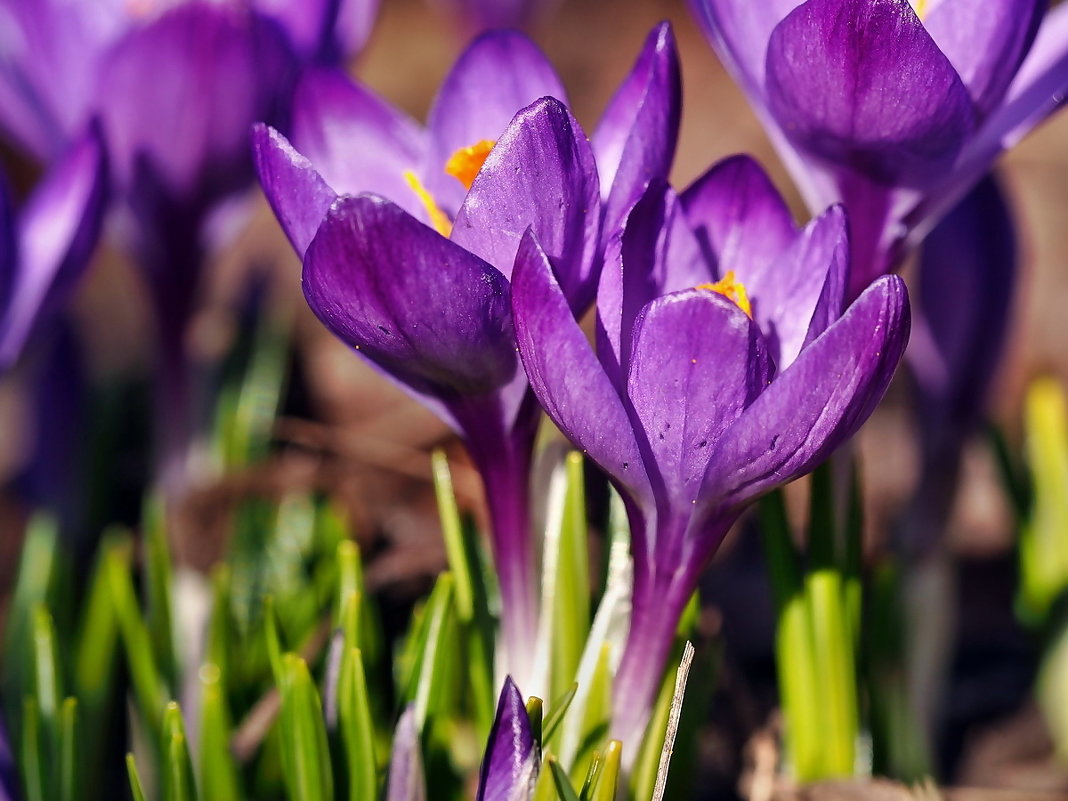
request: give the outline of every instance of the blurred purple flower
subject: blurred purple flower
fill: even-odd
[[[409,705],[402,714],[395,729],[385,801],[427,801],[426,779],[423,766],[421,737],[416,721],[416,711],[414,705]]]
[[[695,12],[723,61],[743,87],[814,212],[838,201],[846,203],[852,224],[854,265],[849,297],[856,297],[874,278],[897,267],[907,249],[917,244],[944,213],[986,173],[994,159],[1060,106],[1068,95],[1068,6],[1058,6],[1043,19],[1044,0],[865,0],[691,0]]]
[[[758,496],[813,469],[856,432],[882,396],[908,339],[909,317],[906,289],[897,276],[878,279],[848,310],[843,307],[848,268],[847,224],[841,208],[833,208],[797,232],[784,204],[755,163],[740,156],[719,164],[678,197],[667,187],[651,187],[610,244],[598,291],[597,355],[589,348],[534,233],[526,235],[514,269],[512,303],[519,351],[536,396],[562,431],[607,472],[626,500],[631,519],[634,583],[631,628],[616,678],[613,737],[632,743],[639,741],[658,688],[680,614],[709,559],[744,508]]]
[[[0,371],[10,368],[18,359],[29,341],[65,304],[86,268],[100,232],[106,196],[106,160],[96,129],[83,135],[46,176],[17,217],[12,212],[6,193],[0,188]]]
[[[531,724],[522,695],[511,677],[507,677],[500,696],[495,719],[490,732],[480,771],[480,779],[476,801],[527,801],[531,796],[540,769],[540,745],[535,742]]]
[[[395,109],[333,71],[315,70],[298,87],[293,129],[295,148],[278,132],[260,125],[254,135],[257,165],[267,197],[298,254],[305,254],[304,283],[308,302],[328,327],[401,384],[462,434],[485,482],[496,560],[504,598],[503,623],[508,671],[521,676],[531,667],[537,614],[533,544],[529,535],[529,470],[539,410],[516,359],[507,285],[522,233],[531,226],[548,254],[573,312],[580,313],[592,302],[601,261],[601,197],[628,197],[636,183],[667,172],[673,154],[678,112],[677,65],[669,27],[656,28],[601,132],[618,190],[600,187],[591,145],[560,100],[566,96],[557,76],[538,49],[522,34],[500,31],[482,36],[463,54],[443,84],[423,130]],[[373,193],[390,199],[348,196],[343,193]],[[636,166],[617,170],[627,153]]]
[[[962,448],[981,423],[992,382],[1004,351],[1017,275],[1016,236],[1008,205],[993,175],[984,178],[943,220],[923,242],[914,330],[907,357],[915,379],[922,465],[910,523],[905,530],[911,549],[928,549],[938,542],[954,499]]]

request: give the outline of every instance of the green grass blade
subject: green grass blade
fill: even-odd
[[[552,775],[560,801],[580,801],[576,793],[566,772],[554,758],[548,761],[548,766]]]
[[[205,798],[215,801],[239,801],[243,796],[240,790],[238,768],[229,746],[232,730],[230,716],[224,691],[223,673],[216,664],[206,663],[199,672],[201,683],[201,707],[198,764],[199,785]]]
[[[290,801],[333,801],[333,784],[326,730],[319,696],[304,660],[293,654],[285,654],[282,659],[281,706],[281,727],[283,768]]]
[[[157,668],[167,687],[173,691],[176,686],[178,671],[173,619],[173,567],[167,535],[166,517],[162,495],[154,494],[146,503],[143,518],[145,550],[145,582],[148,631]]]
[[[560,726],[578,691],[578,683],[573,684],[560,696],[549,705],[549,712],[545,719],[542,740],[543,745],[551,740]]]
[[[146,801],[141,780],[138,773],[133,753],[127,753],[126,758],[127,774],[128,774],[133,801]]]
[[[454,647],[456,626],[455,601],[455,581],[451,573],[446,572],[440,575],[410,638],[405,659],[407,667],[405,680],[402,684],[405,688],[404,701],[414,705],[415,725],[421,732],[429,715],[448,712],[450,699],[449,690],[459,668],[459,654]]]
[[[43,753],[41,730],[37,704],[33,698],[27,697],[23,706],[22,723],[22,741],[19,749],[21,770],[26,801],[50,801],[51,797],[46,776],[46,759]]]
[[[60,718],[60,741],[58,770],[59,784],[59,801],[77,801],[79,788],[77,772],[78,762],[77,699],[68,696],[63,702]]]
[[[54,627],[51,615],[42,604],[34,610],[33,625],[33,689],[45,765],[50,770],[60,754],[60,706],[62,695]]]
[[[339,679],[339,717],[346,758],[346,771],[348,779],[348,798],[352,801],[361,801],[375,798],[377,785],[377,765],[375,751],[375,733],[361,651],[355,648],[347,648],[342,663]]]
[[[162,761],[161,772],[161,793],[162,801],[196,801],[197,797],[192,768],[181,712],[177,703],[171,701],[166,707],[163,716],[161,746]]]

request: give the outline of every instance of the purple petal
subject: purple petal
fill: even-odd
[[[14,801],[19,798],[18,787],[17,771],[10,747],[9,742],[4,724],[0,720],[0,801]]]
[[[444,172],[445,163],[458,150],[485,140],[497,140],[519,110],[548,95],[566,103],[566,93],[556,73],[542,52],[525,35],[512,31],[494,31],[477,38],[459,58],[440,89],[429,114],[428,125],[430,139],[424,176],[426,187],[446,210],[458,209],[464,198],[465,188],[453,177]]]
[[[760,284],[765,272],[796,238],[797,230],[787,205],[759,164],[749,156],[737,155],[720,161],[683,192],[680,197],[686,216],[706,251],[710,262],[716,265],[719,277],[733,270],[745,276],[742,282]]]
[[[589,345],[571,310],[553,273],[547,256],[532,236],[526,236],[520,246],[512,279],[512,297],[517,345],[532,388],[549,416],[565,435],[633,495],[639,503],[651,500],[648,480],[631,422],[622,401]]]
[[[538,773],[538,749],[534,741],[530,722],[522,695],[510,677],[507,677],[499,699],[498,707],[481,766],[477,801],[525,801],[529,796]]]
[[[367,41],[378,11],[379,0],[254,0],[254,5],[259,12],[274,19],[283,27],[294,46],[304,58],[342,61],[358,53]]]
[[[510,275],[521,237],[529,226],[552,262],[563,291],[576,311],[581,311],[592,300],[598,244],[599,204],[597,171],[588,141],[576,121],[559,101],[546,97],[517,114],[487,158],[455,220],[451,239]]]
[[[748,288],[755,318],[772,342],[778,370],[785,370],[797,357],[803,345],[809,343],[840,317],[845,299],[849,260],[849,242],[846,216],[842,207],[833,207],[811,222],[769,269],[760,274],[758,280],[750,280],[743,267],[739,267],[738,278]]]
[[[601,194],[606,204],[605,213],[606,231],[613,231],[644,188],[654,179],[667,180],[676,149],[681,109],[681,81],[676,43],[670,23],[662,22],[649,34],[639,57],[626,79],[617,91],[601,119],[592,140],[601,180]]]
[[[242,187],[253,176],[247,136],[254,121],[272,121],[279,115],[278,103],[289,95],[294,66],[289,48],[276,26],[245,9],[199,3],[178,6],[130,33],[111,50],[101,71],[97,100],[115,170],[121,185],[129,189],[139,165],[148,169],[167,195],[201,203]]]
[[[100,232],[106,197],[106,168],[104,152],[97,133],[93,131],[83,137],[48,175],[31,197],[18,222],[16,265],[14,276],[9,286],[9,299],[0,319],[0,366],[8,366],[16,359],[36,327],[65,303],[88,264]]]
[[[971,99],[955,70],[926,31],[906,0],[808,0],[784,19],[772,34],[768,49],[766,81],[769,108],[791,141],[811,154],[888,183],[926,184],[938,180],[949,169],[975,124]]]
[[[16,231],[16,220],[9,190],[6,182],[0,173],[0,318],[4,314],[10,301],[12,287],[16,279],[18,266],[17,261],[18,245]]]
[[[647,466],[655,464],[673,509],[687,509],[695,499],[711,454],[721,436],[766,387],[774,369],[760,328],[732,301],[710,290],[691,289],[657,298],[645,308],[635,325],[633,350],[627,382],[628,394],[644,433],[642,444]]]
[[[387,197],[418,218],[427,221],[426,209],[404,178],[406,171],[419,171],[425,154],[425,135],[415,122],[364,87],[354,83],[341,71],[328,69],[311,69],[302,76],[295,95],[292,142],[337,194],[375,193]]]
[[[906,287],[898,276],[886,276],[873,283],[842,317],[801,353],[788,370],[783,371],[718,442],[709,459],[694,526],[700,529],[705,522],[813,469],[856,432],[880,401],[903,353],[909,332],[909,311]]]
[[[924,411],[921,418],[927,432],[923,442],[961,441],[979,422],[993,377],[1003,353],[1016,280],[1016,237],[1008,207],[993,177],[986,178],[930,234],[923,244],[917,319],[909,359],[915,373]]]
[[[306,299],[318,318],[336,335],[390,375],[420,393],[448,402],[466,396],[488,394],[511,380],[517,368],[509,307],[508,282],[497,270],[420,223],[397,206],[379,197],[341,197],[333,206],[308,250],[304,261],[303,286]]]
[[[384,801],[426,801],[427,797],[426,781],[423,766],[420,732],[416,726],[415,705],[408,705],[395,728],[389,771],[388,786]]]
[[[690,288],[714,280],[712,270],[689,226],[676,195],[666,183],[654,182],[626,217],[623,230],[609,239],[597,291],[597,341],[598,355],[607,373],[620,392],[624,392],[632,344],[633,324],[643,307],[656,298],[669,292]]]
[[[258,124],[253,129],[253,148],[254,158],[261,185],[274,213],[298,255],[302,257],[320,225],[337,196],[307,159],[295,150],[282,134],[266,125]]]
[[[925,27],[940,49],[948,58],[966,86],[980,114],[985,115],[1002,100],[1022,61],[1031,46],[1047,5],[1046,0],[985,0],[981,4],[970,0],[943,0],[923,19]]]

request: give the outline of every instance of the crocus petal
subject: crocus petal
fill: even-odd
[[[447,211],[459,208],[465,194],[463,185],[444,171],[445,163],[459,149],[486,140],[497,140],[518,111],[542,97],[551,96],[566,103],[566,93],[557,75],[543,53],[525,36],[515,31],[492,31],[477,38],[460,57],[439,90],[428,117],[429,143],[424,179],[427,189]]]
[[[538,774],[537,753],[530,722],[522,695],[509,676],[500,695],[497,711],[481,766],[479,787],[477,795],[477,801],[526,801],[529,797]]]
[[[606,204],[605,213],[606,231],[611,232],[653,178],[666,180],[675,154],[681,111],[681,81],[677,49],[670,23],[662,22],[648,36],[642,51],[627,78],[617,91],[601,119],[592,141],[601,180],[601,194]]]
[[[16,221],[9,191],[6,183],[0,174],[0,319],[2,319],[10,300],[12,287],[16,278],[17,266],[17,250]]]
[[[273,121],[278,115],[277,103],[288,94],[294,68],[291,51],[277,27],[246,9],[197,3],[178,6],[133,31],[112,48],[103,64],[97,88],[97,100],[116,174],[125,189],[133,183],[138,165],[147,165],[166,195],[202,203],[243,186],[252,173],[247,134],[255,121]]]
[[[425,206],[405,180],[405,172],[419,170],[425,153],[425,138],[423,132],[414,121],[363,87],[353,82],[342,71],[322,68],[309,70],[301,78],[296,91],[294,104],[292,142],[299,151],[304,154],[327,183],[338,194],[376,193],[389,198],[418,218],[428,222]]]
[[[841,206],[835,206],[811,222],[769,269],[760,274],[757,280],[750,279],[743,267],[739,267],[738,278],[749,290],[755,318],[772,341],[778,370],[784,370],[794,361],[804,344],[810,342],[841,315],[845,297],[849,258],[849,242],[846,215]]]
[[[719,441],[710,456],[693,527],[700,528],[708,518],[715,518],[757,496],[812,470],[858,430],[882,397],[903,352],[909,334],[909,310],[905,285],[898,276],[884,276],[869,287],[842,317],[801,353],[790,367],[780,374]]]
[[[932,8],[924,19],[924,26],[960,76],[980,113],[985,115],[1001,101],[1024,57],[1031,46],[1047,5],[1046,0],[987,0],[978,4],[971,0],[944,0]]]
[[[337,197],[308,159],[296,151],[285,137],[273,128],[259,123],[254,127],[252,136],[254,158],[261,185],[275,215],[298,255],[302,257],[326,214]]]
[[[914,336],[908,357],[916,376],[924,411],[921,417],[930,434],[923,439],[947,439],[946,427],[954,430],[948,439],[961,438],[977,425],[1004,345],[1015,286],[1016,258],[1016,236],[1006,201],[992,176],[988,176],[929,235],[923,244],[916,330],[926,336]]]
[[[648,304],[635,324],[633,350],[628,378],[628,394],[644,433],[640,443],[647,456],[646,466],[656,465],[673,508],[686,508],[697,498],[696,492],[718,439],[766,387],[773,370],[766,343],[758,327],[734,302],[710,290],[692,289],[663,296]]]
[[[761,283],[766,270],[796,238],[796,227],[787,205],[759,164],[749,156],[737,155],[720,161],[686,189],[680,197],[685,214],[720,276],[733,270],[745,275],[744,282]]]
[[[651,500],[649,481],[626,409],[589,345],[570,308],[554,275],[547,256],[530,234],[524,237],[517,255],[512,280],[512,297],[517,345],[532,388],[551,419],[575,443],[640,502]]]
[[[416,726],[415,705],[409,705],[399,720],[394,733],[393,746],[390,763],[386,801],[427,801],[426,781],[423,766],[420,732]]]
[[[926,31],[906,0],[809,0],[789,14],[772,33],[768,48],[766,82],[769,109],[792,142],[811,154],[889,183],[923,184],[937,180],[948,170],[975,123],[971,98],[952,65]]]
[[[97,133],[92,131],[82,138],[50,173],[31,197],[18,222],[16,270],[9,292],[9,301],[0,321],[0,366],[8,366],[16,359],[35,328],[67,299],[87,265],[100,232],[106,195],[106,169],[104,152]]]
[[[311,309],[332,332],[387,373],[418,392],[447,401],[463,396],[486,394],[512,380],[516,367],[507,281],[497,270],[420,223],[397,206],[379,197],[341,197],[333,206],[308,249],[304,263],[303,290]]]
[[[763,94],[765,62],[769,39],[773,30],[803,0],[764,0],[758,3],[751,0],[689,0],[692,10],[701,27],[716,46],[717,51],[727,67],[741,84],[754,102],[760,103]]]
[[[378,0],[254,0],[254,6],[261,13],[273,18],[283,27],[291,41],[304,58],[328,61],[342,61],[360,51],[369,35],[378,11]]]
[[[518,113],[491,151],[457,215],[451,239],[510,275],[521,237],[529,226],[552,262],[562,288],[575,310],[581,312],[592,299],[598,246],[599,202],[597,170],[586,136],[564,105],[554,99],[545,97]]]

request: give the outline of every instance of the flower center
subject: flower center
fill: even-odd
[[[452,229],[452,223],[447,214],[441,210],[433,197],[413,171],[408,170],[403,173],[404,179],[408,185],[419,198],[423,205],[434,228],[445,237],[449,237]]]
[[[695,289],[709,290],[725,297],[733,302],[748,316],[752,319],[752,309],[746,288],[742,283],[736,280],[735,272],[731,269],[719,281],[698,285]]]
[[[474,180],[496,142],[492,140],[482,140],[474,144],[461,148],[454,152],[445,164],[444,171],[459,181],[469,191]]]

